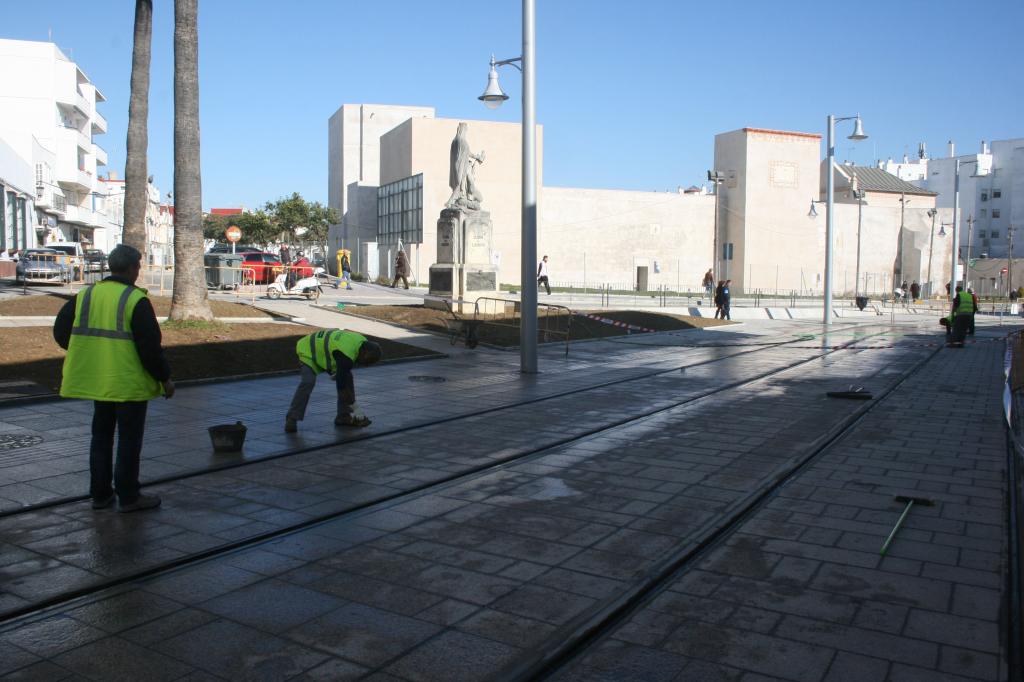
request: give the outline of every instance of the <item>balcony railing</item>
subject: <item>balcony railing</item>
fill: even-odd
[[[92,115],[92,130],[93,134],[103,134],[107,132],[108,126],[106,119],[98,111],[94,111]]]

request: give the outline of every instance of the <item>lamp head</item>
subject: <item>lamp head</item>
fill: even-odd
[[[478,97],[489,109],[497,109],[506,100],[510,97],[502,91],[498,83],[498,75],[493,54],[490,61],[490,67],[487,86],[483,94]]]
[[[934,218],[937,214],[937,209],[933,208],[927,211],[927,215],[932,218]]]
[[[815,203],[816,203],[812,198],[810,205],[810,209],[807,215],[808,217],[813,218],[817,217],[817,213]]]
[[[938,236],[942,237],[946,236],[945,228],[945,224],[941,224],[940,226],[940,230],[938,234]]]
[[[855,125],[853,133],[849,137],[848,135],[848,139],[856,141],[864,140],[868,137],[863,131],[862,123],[860,118],[858,114],[855,120]]]

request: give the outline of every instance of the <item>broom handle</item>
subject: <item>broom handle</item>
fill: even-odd
[[[909,500],[903,512],[880,550],[880,555],[885,555],[893,539],[914,503],[914,500]]]

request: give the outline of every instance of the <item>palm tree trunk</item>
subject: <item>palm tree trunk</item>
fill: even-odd
[[[171,320],[212,320],[213,316],[207,300],[206,279],[203,264],[203,236],[201,194],[199,112],[197,0],[175,0],[174,65],[174,197],[175,201],[174,238],[175,262],[172,303],[170,314]]]
[[[152,24],[152,0],[136,0],[128,127],[126,147],[125,188],[122,243],[132,246],[146,255],[147,247],[145,217],[148,200],[147,182],[148,110],[151,52]]]

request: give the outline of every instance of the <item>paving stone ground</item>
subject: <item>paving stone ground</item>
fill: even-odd
[[[122,515],[56,499],[82,493],[88,405],[41,403],[0,410],[0,433],[44,434],[50,457],[1,460],[41,444],[0,453],[7,516],[0,519],[0,613],[30,612],[0,624],[0,674],[15,679],[282,679],[475,680],[494,678],[558,644],[642,580],[657,577],[669,558],[696,546],[798,461],[873,406],[851,430],[718,543],[557,674],[568,679],[1007,679],[1001,610],[1005,601],[1005,443],[1000,411],[1004,328],[980,325],[977,342],[962,351],[938,349],[936,335],[911,326],[840,325],[824,340],[819,326],[790,322],[579,344],[565,361],[556,349],[543,350],[540,377],[518,376],[514,354],[488,353],[359,371],[360,402],[378,419],[361,441],[332,428],[333,386],[320,385],[298,437],[278,433],[294,377],[189,388],[151,412],[143,475],[185,477],[148,487],[166,499],[157,513]],[[251,428],[245,454],[220,471],[203,428],[241,414]],[[899,512],[897,494],[925,494],[938,504],[913,510],[887,558],[877,550]],[[830,400],[823,393],[854,384],[889,395],[881,404]],[[61,417],[72,431],[54,439],[44,427]],[[857,347],[817,356],[856,335],[866,337]],[[438,384],[409,381],[409,374],[445,376]],[[49,501],[51,505],[17,513],[17,504]],[[141,577],[170,561],[183,566]],[[253,542],[298,524],[302,529]]]

